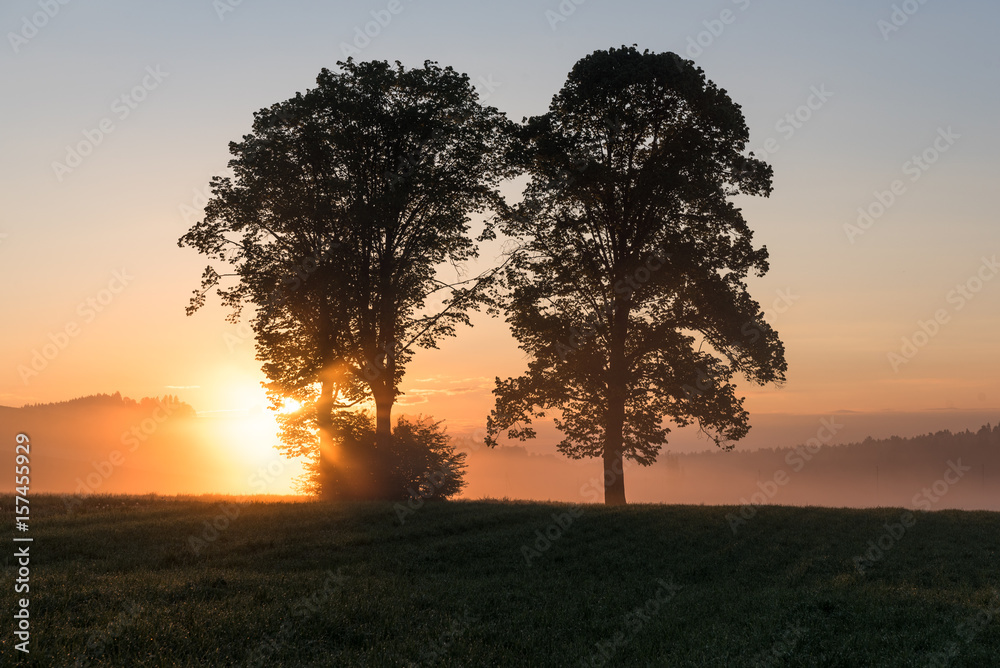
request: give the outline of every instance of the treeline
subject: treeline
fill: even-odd
[[[1000,510],[1000,426],[988,424],[976,431],[967,430],[955,433],[945,430],[908,438],[896,436],[837,445],[804,444],[789,448],[766,448],[752,451],[714,452],[668,455],[662,458],[661,474],[657,477],[664,501],[685,503],[762,504],[840,506],[896,506],[931,510],[955,508]]]
[[[107,408],[128,408],[149,409],[161,405],[170,406],[172,414],[191,416],[195,414],[194,408],[188,404],[180,400],[178,396],[167,394],[162,397],[147,397],[137,400],[122,396],[119,391],[112,394],[100,393],[58,402],[42,403],[31,403],[23,405],[22,409],[36,410],[42,409]]]
[[[762,448],[751,451],[736,450],[726,453],[714,451],[668,456],[664,460],[678,463],[693,458],[710,457],[735,458],[748,464],[757,463],[763,466],[770,466],[778,462],[799,470],[821,451],[826,465],[842,461],[846,462],[917,461],[940,458],[943,453],[990,451],[1000,455],[1000,424],[993,426],[988,423],[976,431],[967,430],[955,433],[945,430],[912,437],[893,436],[885,439],[876,439],[869,437],[862,441],[835,445],[824,445],[821,449],[805,444],[781,448]]]

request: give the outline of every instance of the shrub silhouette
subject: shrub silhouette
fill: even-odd
[[[376,448],[375,419],[369,412],[339,414],[335,419],[335,451],[328,456],[315,458],[308,466],[303,489],[326,500],[345,500],[370,498],[369,489],[385,490],[387,500],[403,500],[408,498],[445,499],[459,493],[466,484],[464,480],[466,454],[456,452],[441,423],[424,416],[409,418],[402,416],[397,419],[387,448]],[[376,472],[381,472],[383,479],[375,480]]]

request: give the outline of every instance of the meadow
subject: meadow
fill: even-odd
[[[483,500],[416,504],[295,502],[223,497],[92,496],[68,509],[62,496],[31,497],[30,546],[30,655],[14,651],[9,622],[0,642],[3,665],[85,666],[992,666],[1000,661],[1000,513],[959,511],[907,512],[898,508],[858,509],[764,506],[749,511],[723,506],[632,505],[625,507]],[[14,610],[15,559],[9,547],[4,558],[4,610]],[[4,526],[14,526],[13,496],[1,496]]]

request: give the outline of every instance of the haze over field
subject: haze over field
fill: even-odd
[[[951,508],[1000,510],[1000,426],[976,428],[962,434],[942,433],[912,440],[855,438],[861,428],[879,437],[877,422],[849,429],[851,415],[812,420],[807,415],[782,419],[815,429],[810,439],[773,448],[766,445],[724,453],[693,443],[690,451],[667,453],[652,467],[629,466],[629,498],[636,503],[820,505],[834,507],[900,506],[936,510]],[[270,416],[198,416],[191,407],[168,397],[133,402],[126,398],[105,396],[23,409],[0,409],[0,430],[14,432],[19,428],[33,435],[39,454],[34,458],[32,490],[61,495],[68,510],[78,507],[81,497],[90,494],[281,494],[293,489],[302,472],[301,462],[291,462],[274,451],[266,437]],[[458,498],[503,498],[576,503],[601,502],[603,491],[601,475],[589,460],[573,460],[529,446],[484,447],[481,433],[470,432],[452,437],[457,449],[468,454],[467,486]],[[5,481],[0,492],[12,492],[15,486]],[[232,444],[231,451],[221,451],[218,444]],[[919,415],[909,416],[918,425]]]

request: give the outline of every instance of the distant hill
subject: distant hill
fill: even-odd
[[[80,408],[98,409],[103,408],[145,408],[150,409],[160,405],[171,406],[174,413],[183,413],[189,416],[193,416],[195,412],[191,406],[179,400],[176,396],[166,394],[163,398],[153,397],[147,397],[137,401],[123,396],[118,392],[112,395],[106,394],[95,394],[59,402],[27,404],[18,409],[12,409],[8,407],[0,407],[0,409],[37,411],[42,410],[62,410]]]
[[[218,424],[222,421],[198,418],[194,408],[171,395],[134,400],[116,393],[92,395],[55,403],[28,405],[20,408],[0,407],[0,433],[5,443],[13,443],[17,433],[26,432],[31,438],[31,489],[36,492],[69,493],[208,493],[216,491],[245,491],[247,475],[225,455],[233,449],[220,446],[220,441],[233,439]],[[0,490],[11,491],[13,479],[6,475],[0,485]]]

